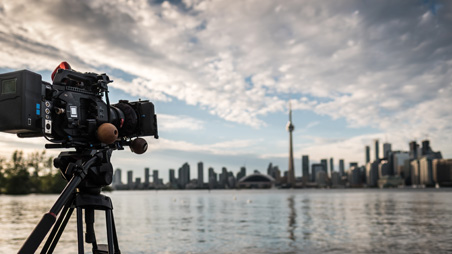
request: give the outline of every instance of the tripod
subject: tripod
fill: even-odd
[[[100,194],[100,186],[111,184],[112,167],[110,160],[112,149],[106,148],[99,150],[88,149],[75,152],[62,152],[54,162],[55,166],[61,170],[65,178],[70,180],[49,212],[45,214],[23,245],[18,253],[34,253],[52,227],[53,228],[41,252],[42,253],[52,253],[58,242],[75,208],[77,212],[77,226],[78,252],[84,254],[83,227],[83,209],[85,212],[85,220],[86,228],[85,241],[92,244],[93,254],[100,254],[106,253],[113,254],[120,254],[118,242],[112,209],[112,203],[109,197]],[[104,210],[106,219],[107,235],[108,245],[101,244],[97,244],[94,229],[94,210]],[[57,221],[57,214],[63,209],[60,215]]]

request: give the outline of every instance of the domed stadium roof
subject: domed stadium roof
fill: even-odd
[[[240,183],[247,183],[254,182],[252,183],[261,182],[266,182],[270,183],[275,181],[276,180],[272,177],[268,175],[259,173],[254,173],[240,179],[239,182]]]

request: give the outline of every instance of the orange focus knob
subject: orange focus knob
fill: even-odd
[[[109,123],[104,123],[98,127],[97,132],[97,136],[99,140],[100,141],[105,144],[111,144],[115,142],[117,140],[118,136],[118,131],[116,127],[113,124]]]

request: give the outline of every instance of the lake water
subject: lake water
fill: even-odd
[[[123,253],[411,253],[452,253],[452,190],[437,189],[417,190],[373,190],[367,189],[345,190],[300,190],[233,190],[197,191],[117,191],[105,194],[112,198],[120,248]],[[26,238],[43,215],[55,202],[57,195],[42,195],[10,196],[0,195],[0,253],[16,253]],[[77,253],[76,222],[74,213],[54,253]],[[95,229],[99,243],[106,243],[105,217],[99,211],[96,215]],[[91,253],[89,245],[85,244],[86,253]]]

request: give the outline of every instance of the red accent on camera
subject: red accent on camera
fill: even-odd
[[[69,63],[65,62],[61,62],[55,69],[52,73],[51,76],[52,82],[54,79],[54,77],[58,70],[60,69],[71,70],[71,65],[70,67]]]

